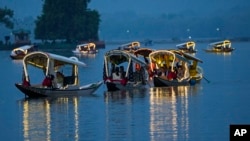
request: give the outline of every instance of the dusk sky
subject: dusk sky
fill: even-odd
[[[248,0],[197,0],[155,0],[157,1],[149,0],[91,0],[90,5],[89,3],[89,8],[98,10],[101,13],[108,13],[125,12],[132,11],[138,14],[159,14],[163,13],[174,12],[178,13],[181,12],[190,11],[197,12],[201,14],[214,14],[215,12],[224,11],[236,7],[240,8],[245,8],[250,6],[250,1]],[[6,6],[12,8],[10,9],[15,9],[15,15],[19,17],[35,16],[40,15],[42,7],[43,1],[41,0],[0,0],[0,6],[2,7]],[[239,9],[237,10],[243,10]]]
[[[119,0],[92,0],[88,8],[97,10],[101,14],[100,34],[100,38],[106,39],[127,38],[161,38],[176,37],[185,38],[188,34],[192,34],[192,36],[201,37],[205,37],[218,36],[215,30],[216,28],[220,28],[223,35],[226,36],[250,36],[250,19],[249,21],[250,13],[250,0],[173,0]],[[15,18],[18,19],[31,18],[36,19],[36,16],[40,15],[41,13],[43,2],[42,0],[0,0],[0,8],[5,6],[15,11]],[[189,33],[186,32],[188,28]]]
[[[156,14],[170,12],[177,12],[190,11],[198,12],[201,14],[205,13],[206,14],[217,12],[223,9],[225,10],[228,9],[238,6],[249,6],[250,1],[246,0],[194,0],[154,0],[156,1],[150,0],[92,0],[89,6],[97,9],[101,12],[107,13],[111,13],[119,11],[135,11],[136,13],[149,14]]]

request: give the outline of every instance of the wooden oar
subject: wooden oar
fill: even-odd
[[[210,82],[204,75],[203,77],[209,84]]]
[[[150,86],[148,87],[153,87],[150,83],[148,79],[147,84]]]

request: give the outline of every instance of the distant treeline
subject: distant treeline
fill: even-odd
[[[48,42],[44,43],[32,43],[37,45],[39,49],[73,49],[76,47],[77,43],[58,42],[57,42]],[[105,44],[117,44],[117,45],[127,43],[132,41],[130,40],[112,40],[103,42],[105,41],[102,41],[101,40],[98,48],[105,48]],[[164,39],[156,39],[151,41],[155,44],[173,43],[177,43],[184,42],[187,40],[182,40]],[[9,44],[7,45],[0,41],[0,50],[10,50],[17,47],[13,44]],[[197,42],[208,42],[206,43],[213,42],[222,40],[224,39],[206,38],[201,38],[193,41]],[[250,42],[250,37],[244,37],[242,38],[233,38],[229,39],[230,41],[235,42]],[[146,41],[144,40],[139,40],[139,42],[143,43]],[[134,41],[136,40],[131,40]],[[136,41],[138,41],[137,39]]]

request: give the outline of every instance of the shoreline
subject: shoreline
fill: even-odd
[[[75,43],[70,43],[59,42],[55,43],[33,43],[38,46],[39,49],[75,49],[75,48],[77,44]],[[145,39],[144,41],[136,40],[128,41],[130,40],[111,40],[109,41],[102,41],[98,44],[97,42],[97,48],[102,49],[103,49],[107,46],[105,45],[119,45],[135,41],[139,41],[141,44],[145,44]],[[171,44],[176,43],[176,44],[188,41],[189,40],[176,40],[164,39],[160,39],[158,40],[152,40],[152,43],[155,44]],[[214,39],[208,38],[210,39],[204,39],[190,40],[198,43],[208,43],[219,41],[225,39]],[[18,47],[13,44],[5,45],[4,44],[0,44],[0,51],[3,50],[11,50],[15,48],[17,48]],[[230,41],[235,42],[249,42],[250,40],[249,38],[242,38],[236,39],[236,38],[234,39],[229,39]]]

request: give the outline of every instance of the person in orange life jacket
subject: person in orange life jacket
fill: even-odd
[[[155,63],[151,62],[153,63],[149,63],[147,66],[147,70],[150,78],[151,77],[152,77],[157,74],[156,66]]]
[[[143,69],[140,64],[136,63],[135,66],[135,70],[134,74],[135,82],[136,83],[141,81],[143,85],[144,84],[145,84],[144,78]]]

